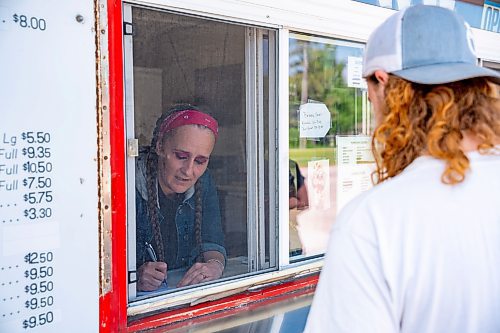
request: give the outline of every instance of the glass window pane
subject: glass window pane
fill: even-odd
[[[368,106],[365,82],[360,78],[362,53],[363,49],[361,45],[331,39],[292,34],[289,41],[289,149],[290,154],[289,169],[289,205],[290,255],[292,260],[316,254],[323,253],[330,226],[338,210],[354,195],[370,186],[369,178],[371,158],[368,136],[371,130],[371,116]],[[362,168],[356,166],[365,163]]]
[[[135,188],[129,188],[129,195],[135,192],[135,216],[129,216],[129,237],[136,240],[134,244],[136,265],[128,270],[137,270],[137,295],[140,299],[189,287],[251,273],[270,268],[275,249],[270,241],[274,234],[274,220],[269,209],[270,193],[269,165],[274,165],[269,155],[270,134],[269,122],[275,111],[270,75],[275,75],[274,63],[269,64],[273,53],[275,32],[266,30],[150,9],[132,7],[133,37],[129,63],[133,64],[133,105],[127,105],[127,113],[132,111],[133,135],[139,141],[139,155],[127,169],[135,171]],[[214,131],[205,122],[207,113],[218,122],[218,137],[214,141]],[[261,176],[257,188],[248,184],[249,174]],[[175,116],[181,108],[183,113],[178,120]],[[192,126],[193,122],[202,121],[202,126]],[[257,124],[249,124],[249,119],[256,119]],[[198,112],[203,113],[201,120],[197,118]],[[248,104],[249,99],[256,100],[254,104]],[[259,207],[251,207],[255,201]],[[251,233],[256,227],[259,233]],[[257,161],[257,166],[248,162]],[[223,276],[219,275],[223,265]]]
[[[206,262],[212,257],[212,271],[200,268],[197,276],[189,277],[188,284],[203,283],[219,277],[212,272],[221,263],[225,266],[223,278],[247,272],[247,235],[246,136],[245,98],[246,94],[245,61],[245,27],[140,8],[133,8],[134,35],[133,40],[134,106],[135,137],[139,139],[140,153],[136,163],[136,217],[137,265],[139,280],[144,269],[143,264],[154,260],[148,254],[144,242],[150,243],[156,253],[163,251],[162,259],[167,263],[168,288],[174,288],[196,262]],[[156,136],[163,144],[156,160],[152,159],[153,166],[148,167],[147,151],[158,150],[158,143],[152,148],[153,130],[157,127],[160,132],[165,121],[156,122],[171,106],[188,103],[217,120],[219,125],[219,134],[212,151],[205,152],[206,143],[196,134],[192,134],[181,142],[177,142],[177,129],[166,131],[173,134]],[[203,188],[199,204],[196,195],[190,195],[196,177]],[[195,168],[205,162],[200,160],[209,156],[207,171],[200,177]],[[159,229],[152,226],[153,209],[157,209]],[[152,206],[148,199],[152,190],[157,197],[157,205]],[[198,209],[202,207],[201,226],[196,230]],[[139,289],[158,289],[153,286],[143,287],[138,283]]]

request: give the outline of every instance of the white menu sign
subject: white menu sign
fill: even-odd
[[[375,164],[371,150],[371,137],[367,136],[336,136],[337,148],[337,212],[354,197],[372,187],[371,174],[374,170]]]
[[[93,1],[40,0],[1,0],[0,5],[0,71],[1,75],[0,104],[1,115],[0,128],[0,332],[98,332],[99,325],[98,234],[96,86],[94,15]]]
[[[347,73],[347,81],[348,87],[367,89],[367,85],[366,81],[362,78],[362,58],[358,57],[348,56]]]

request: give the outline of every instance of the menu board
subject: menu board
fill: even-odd
[[[0,5],[0,110],[1,114],[0,127],[0,332],[98,332],[98,305],[99,295],[98,264],[97,129],[96,118],[96,80],[94,14],[93,1],[40,0],[1,0]]]
[[[371,175],[375,168],[375,163],[371,149],[371,138],[368,136],[355,135],[357,136],[336,136],[337,146],[337,209],[338,213],[352,198],[372,187]]]

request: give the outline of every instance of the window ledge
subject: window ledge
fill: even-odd
[[[323,263],[322,257],[305,263],[303,262],[296,263],[280,270],[266,273],[258,273],[249,277],[247,276],[239,278],[236,280],[218,282],[201,285],[195,289],[192,288],[173,293],[165,294],[130,303],[126,314],[131,317],[145,314],[188,304],[192,306],[205,302],[211,301],[247,291],[256,291],[274,284],[280,284],[294,279],[303,276],[319,272]]]

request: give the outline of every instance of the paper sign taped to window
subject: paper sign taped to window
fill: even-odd
[[[309,206],[312,209],[324,210],[330,208],[330,174],[329,159],[323,160],[308,161],[308,184]]]
[[[362,77],[362,58],[358,57],[348,56],[347,73],[347,83],[348,87],[356,88],[367,89],[367,85],[366,81]]]
[[[299,121],[300,137],[303,138],[320,138],[325,137],[329,130],[331,126],[331,117],[330,113],[328,109],[324,103],[307,103],[300,106],[299,112],[299,116],[300,122]]]

